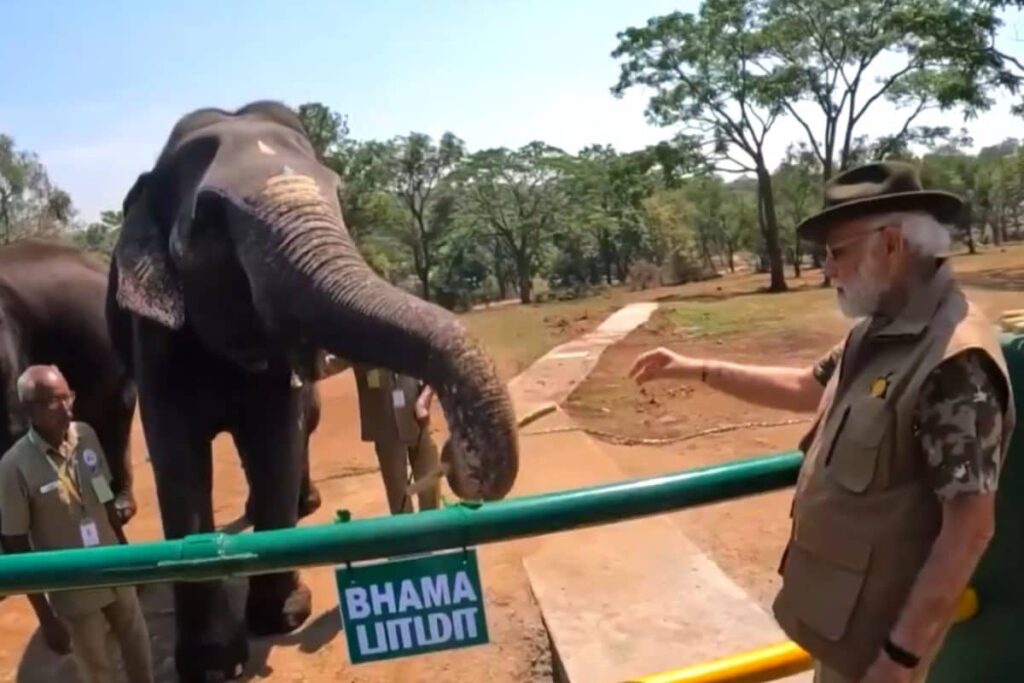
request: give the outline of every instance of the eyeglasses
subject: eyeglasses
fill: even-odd
[[[824,248],[826,256],[834,261],[841,257],[845,251],[849,248],[849,246],[885,229],[889,224],[884,224],[859,234],[852,237],[837,244],[826,244]]]
[[[33,401],[34,404],[49,409],[55,409],[61,404],[69,408],[74,404],[76,396],[75,391],[70,391],[67,395],[51,397],[47,399]]]

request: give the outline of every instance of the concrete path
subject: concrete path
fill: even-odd
[[[594,368],[604,350],[622,339],[639,326],[645,323],[658,306],[656,302],[632,303],[613,313],[593,331],[554,348],[513,379],[508,386],[515,400],[522,403],[537,404],[549,402],[562,403]]]
[[[523,562],[553,645],[558,678],[572,682],[617,683],[637,676],[670,670],[786,640],[770,615],[759,606],[665,516],[651,517],[539,537],[536,549],[525,554]],[[578,431],[550,433],[551,429],[573,425],[570,417],[558,408],[524,431],[524,463],[513,496],[625,480],[623,472],[595,441]],[[524,416],[546,403],[563,401],[594,367],[603,351],[648,319],[658,304],[633,304],[613,314],[595,331],[552,350],[509,384],[518,415]],[[811,680],[809,673],[785,679],[794,682]],[[549,432],[529,437],[528,432]]]

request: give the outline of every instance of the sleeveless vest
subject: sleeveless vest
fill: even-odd
[[[1002,448],[1005,457],[1016,416],[1005,360],[993,327],[955,284],[949,263],[941,263],[930,282],[914,294],[898,318],[863,320],[850,330],[840,361],[824,391],[815,423],[799,444],[805,454],[793,499],[791,536],[779,568],[784,582],[772,609],[786,634],[815,658],[852,679],[859,679],[879,654],[900,613],[941,525],[942,505],[930,486],[914,419],[915,407],[925,379],[940,362],[969,348],[985,351],[999,369],[1005,397]]]

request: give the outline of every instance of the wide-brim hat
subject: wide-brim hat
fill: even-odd
[[[961,198],[952,193],[924,189],[916,167],[906,162],[887,161],[864,165],[842,173],[825,184],[822,210],[806,219],[797,226],[797,234],[802,239],[820,243],[824,241],[828,228],[840,221],[867,215],[900,211],[926,211],[942,223],[955,224],[962,215],[965,205]]]

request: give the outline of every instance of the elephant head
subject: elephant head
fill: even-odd
[[[276,102],[254,102],[234,112],[202,108],[179,119],[151,170],[141,175],[124,200],[124,225],[114,252],[117,305],[174,331],[186,327],[211,351],[250,372],[264,372],[273,359],[286,358],[298,376],[309,376],[310,359],[321,349],[354,362],[383,367],[424,380],[436,390],[452,435],[443,450],[451,489],[460,497],[487,500],[506,496],[519,472],[516,423],[507,390],[498,378],[492,362],[453,314],[390,285],[369,269],[345,227],[339,199],[340,179],[319,161],[296,114]]]

